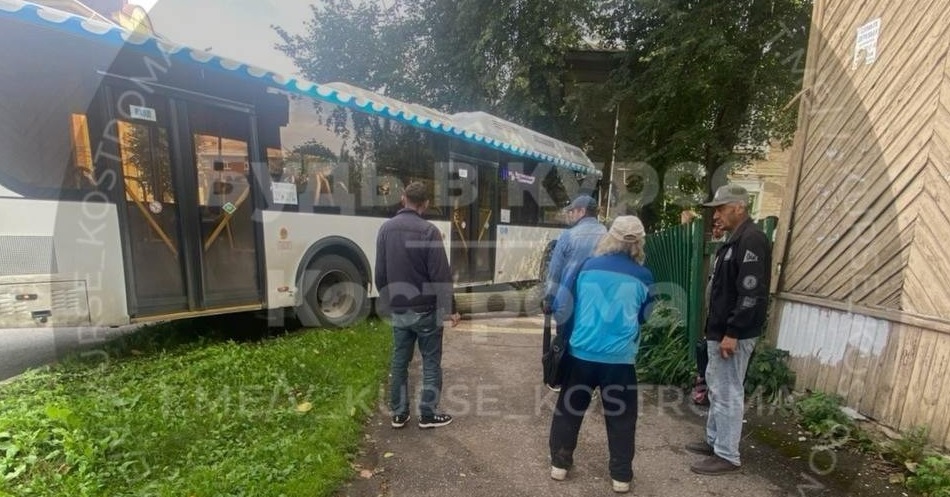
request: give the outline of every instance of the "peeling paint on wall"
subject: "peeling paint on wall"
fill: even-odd
[[[787,350],[792,357],[816,357],[822,365],[836,366],[843,361],[849,349],[865,356],[879,356],[885,347],[889,327],[886,321],[854,313],[850,313],[797,303],[786,302],[783,306],[776,348]]]

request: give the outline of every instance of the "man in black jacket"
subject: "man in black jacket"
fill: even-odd
[[[417,341],[423,364],[423,389],[420,407],[419,428],[433,428],[448,425],[452,420],[451,416],[437,411],[442,385],[441,358],[442,354],[443,320],[448,315],[454,328],[460,322],[460,315],[454,311],[453,286],[451,273],[441,234],[437,227],[421,217],[429,205],[429,192],[422,182],[413,182],[407,186],[402,197],[403,209],[382,225],[378,234],[375,273],[375,283],[380,293],[379,303],[391,310],[394,342],[391,363],[390,407],[392,413],[391,426],[400,429],[409,422],[408,367]]]
[[[742,186],[730,184],[718,189],[712,201],[703,205],[715,208],[714,219],[730,236],[717,252],[715,265],[709,291],[709,307],[705,330],[708,349],[708,363],[705,377],[709,390],[710,408],[707,421],[705,441],[687,445],[687,450],[709,456],[691,467],[692,472],[717,476],[740,469],[739,447],[744,409],[744,394],[743,383],[747,367],[757,339],[762,333],[766,318],[770,283],[771,249],[767,237],[750,219],[748,213],[749,194]]]

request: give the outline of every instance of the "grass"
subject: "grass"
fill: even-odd
[[[307,496],[330,495],[350,474],[349,458],[359,444],[364,421],[376,408],[380,382],[384,380],[390,345],[388,329],[381,323],[370,321],[348,330],[305,332],[259,342],[237,343],[206,336],[183,345],[152,329],[121,341],[109,351],[125,358],[101,362],[75,361],[48,371],[34,372],[0,388],[0,495],[33,496]]]

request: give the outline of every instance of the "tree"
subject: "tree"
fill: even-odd
[[[668,172],[698,170],[704,174],[679,176],[662,187],[662,197],[638,211],[649,226],[659,226],[681,207],[669,201],[673,193],[686,194],[685,203],[696,203],[709,193],[714,172],[726,164],[739,163],[755,155],[735,152],[740,145],[760,145],[775,137],[787,142],[793,130],[796,109],[781,110],[800,88],[811,0],[396,0],[387,7],[371,1],[329,0],[313,10],[314,16],[301,36],[277,28],[284,42],[279,48],[292,57],[305,76],[317,82],[343,81],[447,112],[482,110],[583,147],[601,161],[613,156],[614,141],[618,160],[647,162],[662,177]],[[606,84],[576,86],[567,94],[567,51],[592,47],[622,50],[622,63]],[[621,120],[616,141],[603,135],[614,131],[602,121],[619,106]]]
[[[591,11],[591,0],[397,0],[387,7],[375,2],[360,2],[353,0],[331,0],[313,8],[314,16],[308,23],[306,34],[296,35],[276,27],[284,42],[277,47],[290,56],[306,77],[318,82],[342,81],[451,113],[465,111],[484,111],[561,138],[573,128],[564,107],[563,80],[565,70],[564,53],[581,44],[589,25],[584,13]]]
[[[663,178],[672,166],[694,163],[700,165],[706,174],[701,178],[680,175],[677,184],[663,184],[666,199],[675,189],[691,195],[681,206],[654,202],[643,213],[651,225],[678,215],[679,209],[702,199],[712,188],[713,174],[756,157],[756,147],[776,138],[786,144],[794,131],[795,109],[782,111],[801,86],[811,2],[800,0],[620,0],[601,11],[599,36],[625,47],[624,63],[613,77],[619,91],[614,99],[627,105],[618,155],[629,161],[647,161]]]

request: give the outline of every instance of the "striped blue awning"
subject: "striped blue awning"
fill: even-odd
[[[602,175],[580,148],[544,135],[486,113],[476,112],[450,115],[419,105],[404,102],[343,83],[318,84],[301,79],[284,77],[268,70],[137,32],[129,31],[103,21],[91,20],[58,10],[16,0],[0,0],[0,16],[43,25],[49,25],[84,36],[93,36],[117,46],[133,45],[144,51],[173,58],[184,59],[235,73],[241,76],[261,80],[266,84],[290,93],[338,104],[402,122],[415,127],[441,133],[474,143],[491,147],[510,154],[552,164],[559,167],[587,174]]]

